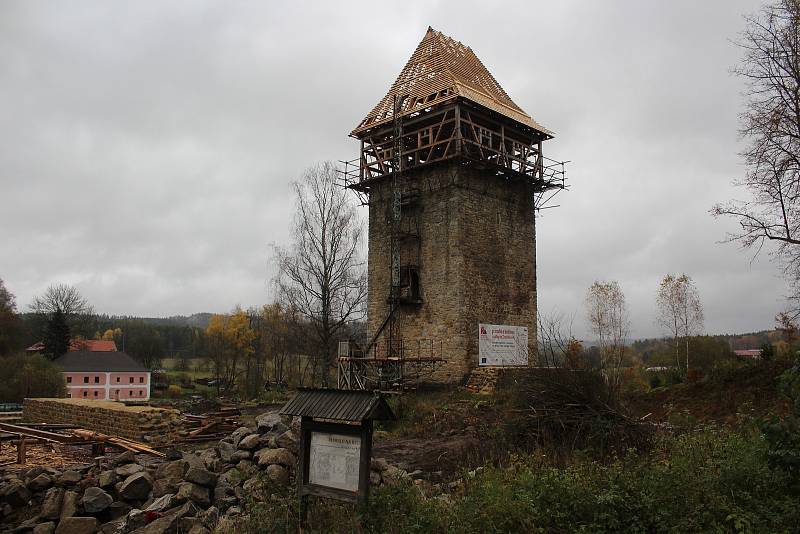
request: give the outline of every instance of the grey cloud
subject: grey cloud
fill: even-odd
[[[706,305],[708,331],[720,332],[766,328],[781,307],[784,284],[765,255],[753,262],[733,245],[718,245],[732,221],[715,221],[707,214],[712,203],[738,195],[729,182],[743,173],[737,154],[736,116],[741,107],[740,81],[728,73],[740,55],[730,41],[742,27],[741,15],[758,9],[758,2],[483,2],[316,2],[47,2],[16,1],[0,3],[0,274],[23,306],[53,281],[75,283],[100,312],[151,315],[220,311],[270,300],[271,245],[286,244],[293,207],[289,183],[317,160],[355,158],[357,144],[346,134],[383,95],[430,24],[471,46],[518,104],[558,135],[546,145],[549,156],[572,161],[567,170],[572,189],[556,198],[561,207],[543,212],[538,222],[539,298],[541,308],[575,313],[575,332],[588,337],[582,311],[583,292],[594,279],[618,279],[629,299],[635,336],[657,335],[652,299],[660,276],[669,271],[694,275]]]

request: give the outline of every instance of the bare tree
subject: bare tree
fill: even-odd
[[[685,369],[688,373],[689,365],[689,338],[699,333],[702,328],[704,320],[704,314],[698,291],[692,279],[684,273],[677,277],[667,273],[660,283],[656,299],[658,310],[657,322],[672,335],[675,345],[676,363],[679,369],[681,368],[679,345],[682,336],[685,342]]]
[[[93,308],[74,286],[63,284],[51,284],[43,294],[35,298],[28,308],[37,316],[38,328],[42,330],[52,316],[58,311],[62,313],[73,336],[78,334],[88,336],[93,332],[92,323],[94,312]]]
[[[604,282],[595,281],[590,287],[585,300],[587,316],[592,332],[596,336],[599,344],[601,356],[601,367],[608,377],[611,390],[615,395],[618,390],[621,378],[620,370],[624,358],[626,341],[629,331],[629,321],[626,302],[624,294],[616,281]]]
[[[31,311],[35,313],[50,314],[58,310],[67,315],[73,315],[90,314],[94,312],[86,299],[81,295],[75,287],[64,284],[53,284],[46,289],[45,293],[40,296],[35,298],[33,302],[30,306]]]
[[[289,359],[295,347],[291,337],[296,333],[293,328],[296,317],[292,310],[286,310],[277,302],[248,310],[250,326],[254,334],[252,341],[252,350],[247,356],[245,363],[245,390],[250,397],[254,397],[272,382],[278,387],[285,385],[289,374]]]
[[[775,4],[764,7],[760,14],[746,18],[747,25],[737,44],[744,52],[743,63],[733,71],[746,80],[748,86],[745,112],[740,117],[740,134],[749,143],[742,153],[747,169],[745,178],[735,183],[747,190],[751,199],[744,201],[731,201],[713,206],[712,213],[716,216],[731,216],[738,220],[741,231],[728,235],[728,240],[739,242],[746,248],[755,248],[757,254],[766,242],[776,243],[774,254],[783,261],[785,272],[798,294],[800,279],[800,193],[800,0],[780,0]]]
[[[286,306],[297,311],[310,325],[314,334],[312,361],[315,373],[327,387],[330,367],[334,363],[336,337],[348,322],[358,319],[363,315],[363,306],[366,295],[366,275],[360,256],[360,248],[363,230],[350,195],[336,183],[336,169],[332,163],[325,162],[307,170],[301,180],[293,184],[296,196],[296,212],[293,225],[293,245],[288,249],[276,249],[279,271],[277,281],[280,297]]]
[[[538,365],[544,367],[571,367],[570,357],[574,350],[576,340],[572,331],[572,317],[568,317],[559,311],[551,314],[538,313],[537,317],[538,327],[537,333],[538,341]]]

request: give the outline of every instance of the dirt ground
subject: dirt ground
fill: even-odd
[[[0,465],[13,462],[1,468],[6,472],[11,472],[28,469],[39,466],[51,467],[57,469],[63,469],[71,465],[92,463],[93,459],[90,447],[86,446],[81,447],[37,442],[27,443],[26,464],[16,464],[17,452],[16,445],[5,443],[0,448]]]
[[[481,453],[481,443],[477,435],[465,434],[428,438],[420,437],[393,439],[380,443],[375,444],[373,448],[373,457],[386,459],[390,463],[410,472],[417,470],[421,470],[428,473],[440,472],[444,475],[455,473],[460,469],[481,466],[484,462]]]

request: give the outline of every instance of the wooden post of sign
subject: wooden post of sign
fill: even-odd
[[[360,526],[364,529],[364,516],[367,512],[367,506],[369,499],[370,476],[371,470],[372,446],[373,420],[367,420],[362,423],[361,428],[361,450],[359,466],[359,487],[357,505],[357,515]]]
[[[359,494],[358,503],[361,507],[365,507],[368,502],[370,479],[370,471],[371,467],[373,422],[370,420],[362,422],[361,441],[361,445],[359,481]]]
[[[298,461],[298,467],[296,475],[297,487],[299,499],[299,505],[298,509],[299,515],[299,531],[302,533],[306,527],[308,510],[308,500],[309,496],[302,491],[304,485],[304,481],[308,479],[308,471],[309,467],[307,462],[310,445],[310,439],[307,439],[307,427],[310,417],[301,417],[300,435],[298,447],[299,456]]]
[[[17,463],[22,465],[26,464],[26,438],[20,434],[20,438],[17,444]]]

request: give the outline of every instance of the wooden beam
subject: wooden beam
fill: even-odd
[[[0,431],[12,433],[44,440],[47,441],[59,443],[76,443],[82,441],[73,436],[55,433],[44,430],[25,427],[25,426],[6,423],[0,423]]]

